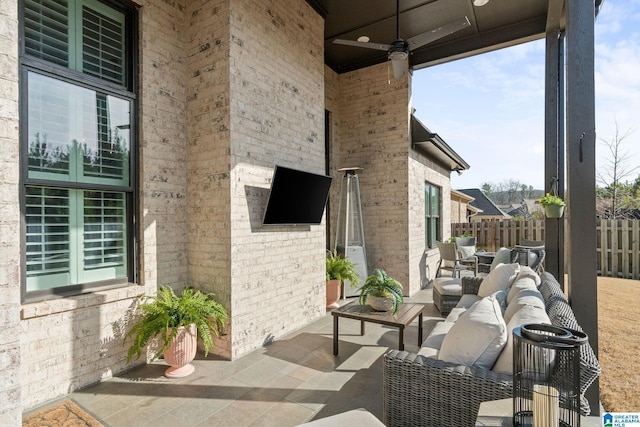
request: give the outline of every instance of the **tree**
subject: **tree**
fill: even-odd
[[[633,186],[622,181],[638,171],[639,167],[631,164],[631,156],[625,146],[634,130],[630,129],[621,134],[617,122],[616,122],[614,134],[611,140],[599,139],[608,149],[610,153],[610,158],[606,159],[604,167],[600,168],[597,174],[598,183],[603,186],[596,193],[599,199],[597,205],[597,210],[600,217],[613,219],[625,217],[624,211],[623,200],[626,200],[627,205],[632,204],[629,198],[636,197],[632,190]]]

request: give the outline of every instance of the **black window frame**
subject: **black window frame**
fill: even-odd
[[[442,187],[436,185],[425,181],[425,220],[424,224],[425,228],[425,246],[428,250],[437,247],[436,242],[441,241],[442,237],[442,206],[443,202],[442,197]],[[438,203],[437,204],[437,212],[434,214],[432,210],[433,206],[432,199],[434,196],[434,190],[437,190]],[[431,224],[435,220],[435,227]],[[435,236],[433,231],[435,228]]]
[[[32,56],[25,54],[25,0],[18,0],[19,20],[19,103],[20,131],[19,135],[20,147],[20,200],[21,222],[20,228],[21,254],[20,270],[21,274],[21,303],[28,303],[86,293],[129,285],[137,282],[139,274],[139,234],[138,183],[137,166],[139,145],[138,126],[139,119],[138,90],[138,6],[128,1],[96,0],[96,2],[123,14],[125,19],[124,48],[125,67],[124,76],[125,84],[121,85]],[[82,183],[84,182],[71,183],[45,179],[29,178],[28,161],[28,75],[32,72],[83,88],[114,96],[128,101],[131,107],[129,115],[130,119],[129,181],[127,185],[120,186]],[[29,186],[102,191],[115,191],[124,193],[127,211],[126,222],[127,265],[126,279],[120,278],[33,291],[27,291],[26,257],[27,251],[26,233],[26,190]]]

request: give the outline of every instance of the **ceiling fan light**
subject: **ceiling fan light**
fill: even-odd
[[[489,1],[490,0],[473,0],[473,5],[477,7],[486,5]]]
[[[365,43],[370,41],[370,39],[369,37],[365,35],[362,35],[357,38],[358,43],[359,42],[365,42]]]
[[[391,62],[393,73],[395,79],[400,79],[403,77],[405,70],[405,66],[406,62],[404,58],[400,59],[392,59]]]

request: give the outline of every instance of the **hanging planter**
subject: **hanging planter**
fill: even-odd
[[[546,217],[551,218],[561,218],[563,215],[565,205],[545,205],[544,208]]]
[[[561,218],[564,212],[564,208],[566,204],[562,198],[558,196],[557,189],[557,179],[553,177],[551,185],[551,192],[546,193],[545,195],[537,200],[543,207],[547,218]]]

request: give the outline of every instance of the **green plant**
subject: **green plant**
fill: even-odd
[[[542,197],[538,199],[537,198],[537,202],[543,206],[554,205],[565,206],[566,203],[565,203],[563,199],[556,195],[548,193],[547,193]]]
[[[335,248],[333,251],[329,251],[326,260],[326,280],[338,279],[342,283],[347,280],[352,288],[354,288],[359,284],[359,277],[356,271],[354,263],[348,259],[338,254]]]
[[[471,233],[466,233],[466,232],[461,235],[456,237],[461,237],[466,238],[473,237],[473,234]],[[450,237],[449,238],[449,243],[453,243],[457,242],[455,240],[456,236],[452,236]]]
[[[396,313],[400,305],[403,301],[403,292],[402,285],[396,280],[388,276],[383,269],[378,268],[374,270],[373,274],[368,277],[365,282],[360,291],[359,303],[365,306],[368,296],[391,298],[393,302],[393,313]]]
[[[178,297],[170,286],[161,286],[156,296],[146,296],[146,301],[138,307],[140,315],[129,331],[125,336],[125,342],[128,338],[133,337],[133,342],[128,350],[127,361],[139,358],[142,352],[153,337],[159,336],[162,344],[160,349],[153,356],[152,360],[158,358],[171,344],[178,332],[178,327],[195,324],[198,336],[204,345],[205,357],[213,346],[212,334],[219,337],[221,329],[228,318],[228,314],[222,305],[214,299],[214,294],[206,294],[198,290],[186,287]]]

